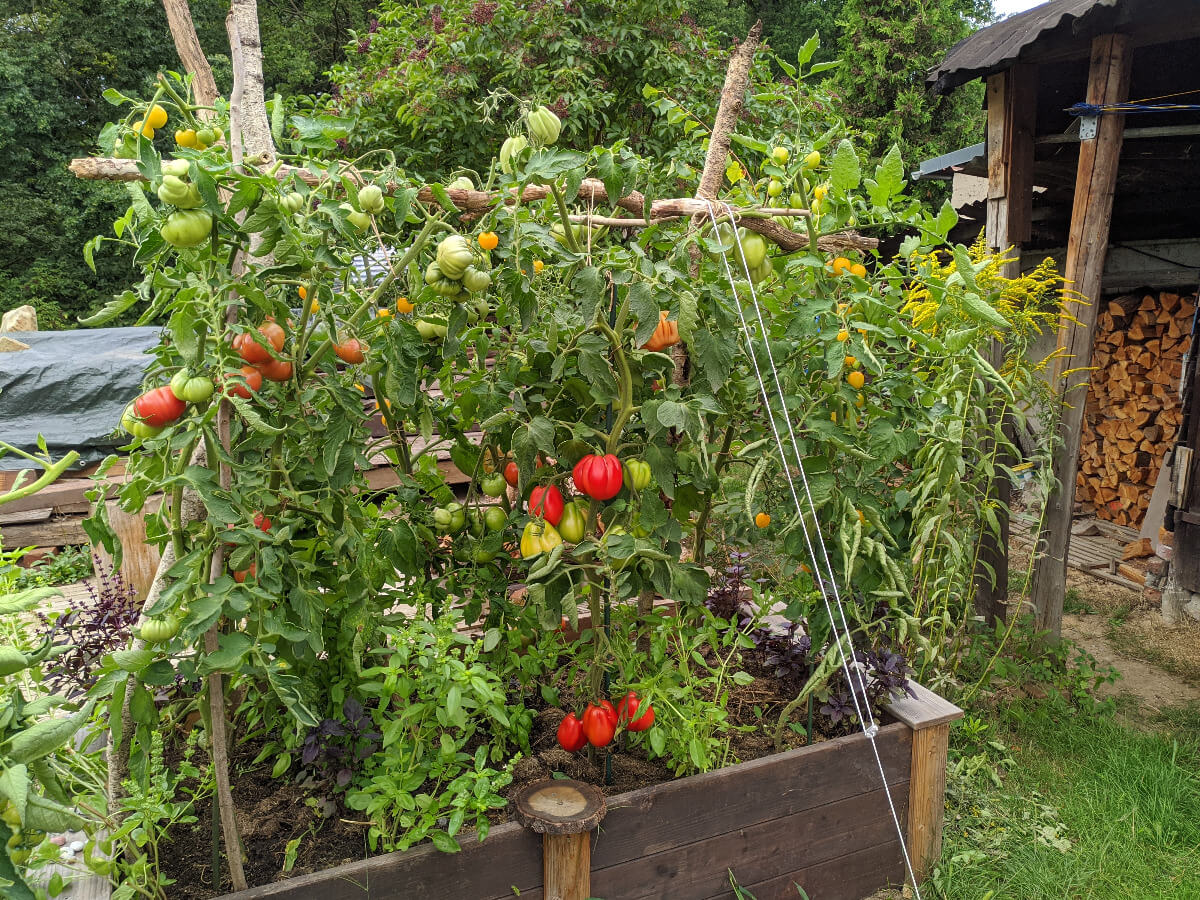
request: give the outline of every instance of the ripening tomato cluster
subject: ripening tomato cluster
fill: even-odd
[[[568,501],[557,484],[536,485],[530,490],[527,506],[531,519],[523,531],[520,546],[522,558],[528,558],[550,550],[564,542],[577,543],[584,538],[588,509],[585,498],[604,502],[613,499],[627,485],[631,491],[641,491],[651,484],[651,470],[646,462],[636,459],[622,461],[613,453],[590,453],[581,458],[572,469],[572,482],[581,496]],[[519,479],[518,466],[510,461],[504,468],[504,478],[510,486],[516,487]],[[491,496],[499,496],[490,492],[499,486],[494,481],[487,483],[481,482],[481,489]]]
[[[628,691],[615,708],[610,700],[602,699],[597,703],[590,703],[580,718],[572,711],[564,717],[557,731],[557,739],[560,746],[569,752],[577,752],[588,744],[597,747],[604,747],[610,744],[619,728],[635,733],[645,731],[653,725],[655,718],[653,706],[648,703],[643,705],[635,691]]]
[[[214,388],[211,380],[182,369],[172,378],[170,383],[151,390],[139,396],[126,407],[121,419],[121,427],[132,436],[138,438],[154,437],[166,427],[182,418],[188,404],[204,404],[212,395]]]

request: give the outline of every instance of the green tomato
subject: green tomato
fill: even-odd
[[[480,490],[487,496],[495,498],[502,496],[505,492],[507,487],[507,483],[501,473],[494,472],[483,476],[480,481]]]
[[[348,213],[346,217],[348,223],[354,228],[359,231],[364,231],[370,226],[370,217],[367,213],[355,210]]]
[[[439,265],[436,261],[431,261],[427,267],[424,274],[424,280],[427,285],[433,285],[443,278],[443,274]]]
[[[789,197],[789,207],[793,209],[805,209],[805,202],[804,195],[798,192],[793,192]]]
[[[476,507],[469,510],[467,517],[467,527],[470,534],[474,537],[481,537],[485,532],[485,524],[482,510]]]
[[[465,508],[461,503],[453,502],[444,507],[451,514],[451,525],[452,531],[457,532],[463,529],[466,522],[466,512]]]
[[[496,506],[489,506],[484,513],[484,521],[488,530],[493,533],[502,531],[506,526],[509,519],[503,508]]]
[[[199,149],[204,149],[210,146],[218,140],[216,133],[212,128],[207,127],[197,131],[196,135],[197,143],[201,145]]]
[[[650,486],[652,476],[651,469],[648,463],[635,458],[626,460],[624,464],[625,470],[625,482],[633,491],[641,491]]]
[[[153,437],[162,432],[163,428],[148,425],[136,416],[131,403],[122,414],[121,423],[121,428],[135,438],[143,439]]]
[[[431,286],[435,294],[448,298],[454,298],[459,296],[462,292],[462,286],[461,282],[444,277],[442,277]]]
[[[586,506],[581,500],[577,499],[566,504],[557,526],[559,533],[565,541],[576,543],[582,540],[585,531],[586,519]]]
[[[549,109],[543,105],[529,113],[527,119],[530,141],[536,147],[543,147],[555,144],[561,132],[561,120]]]
[[[168,613],[164,615],[143,620],[138,629],[139,636],[148,643],[155,644],[166,643],[178,633],[180,626],[180,621],[174,614]]]
[[[767,189],[767,193],[769,197],[774,198],[781,195],[783,191],[783,186],[781,182],[773,178],[768,182]]]
[[[499,153],[499,167],[504,174],[512,174],[514,167],[514,158],[527,148],[529,143],[527,138],[522,135],[514,135],[509,137],[502,143]]]
[[[458,234],[451,234],[438,243],[436,254],[436,260],[444,277],[455,280],[462,278],[467,269],[477,258],[466,238]]]
[[[427,341],[437,341],[445,338],[447,331],[447,325],[445,321],[435,321],[423,318],[418,318],[414,324],[422,338]]]
[[[357,194],[358,206],[362,211],[372,215],[376,215],[383,212],[385,208],[384,196],[381,188],[373,184],[369,184],[360,188]]]
[[[486,290],[491,284],[491,274],[469,265],[462,276],[462,285],[469,291],[475,293]]]
[[[473,561],[477,564],[484,564],[492,561],[497,556],[496,552],[482,547],[475,547],[473,554]]]
[[[297,213],[303,210],[306,202],[304,196],[297,192],[291,192],[280,199],[279,203],[282,208],[290,213]]]
[[[198,246],[208,239],[212,229],[213,219],[210,213],[202,209],[191,209],[172,212],[160,230],[160,234],[166,242],[177,248],[184,249]]]
[[[474,190],[474,184],[470,178],[466,176],[459,176],[447,185],[447,188],[451,190]]]
[[[752,270],[762,265],[767,253],[767,248],[765,239],[757,233],[740,230],[741,244],[747,266]]]
[[[771,158],[777,165],[781,166],[785,165],[790,157],[790,153],[786,147],[778,146],[773,149]]]
[[[449,510],[441,507],[438,507],[433,510],[433,520],[435,529],[441,533],[449,533],[452,528],[453,515]]]
[[[203,403],[211,397],[214,391],[214,386],[212,381],[206,377],[194,375],[186,369],[182,369],[172,377],[170,384],[171,391],[178,398],[188,403]]]
[[[161,170],[164,176],[169,175],[181,178],[187,176],[190,170],[190,164],[188,160],[180,159],[163,160],[161,166]]]

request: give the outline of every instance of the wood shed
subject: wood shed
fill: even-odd
[[[1054,0],[981,30],[954,47],[928,75],[932,92],[946,93],[978,78],[986,83],[987,126],[984,142],[921,164],[913,178],[980,178],[977,200],[959,189],[959,238],[969,239],[983,227],[993,249],[1017,245],[1023,270],[1053,255],[1080,301],[1072,309],[1078,321],[1060,330],[1054,382],[1068,397],[1053,469],[1060,486],[1049,496],[1040,536],[1032,598],[1042,625],[1058,633],[1074,514],[1081,509],[1148,532],[1161,557],[1150,567],[1151,581],[1161,577],[1173,555],[1162,598],[1164,617],[1172,621],[1186,604],[1200,617],[1200,546],[1200,423],[1192,347],[1200,266],[1200,9],[1194,0]]]

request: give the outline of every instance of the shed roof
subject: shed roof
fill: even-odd
[[[936,93],[945,94],[962,84],[1007,68],[1031,46],[1053,34],[1072,33],[1082,30],[1089,20],[1104,20],[1111,22],[1120,8],[1132,5],[1137,0],[1052,0],[1041,5],[1002,20],[971,35],[952,47],[942,61],[930,71],[928,79]]]

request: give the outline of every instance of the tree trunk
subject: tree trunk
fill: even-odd
[[[162,0],[176,49],[186,71],[193,76],[193,97],[198,106],[214,107],[218,94],[211,68],[197,36],[187,0]],[[202,109],[197,112],[198,118],[207,119],[214,117],[212,109]]]

